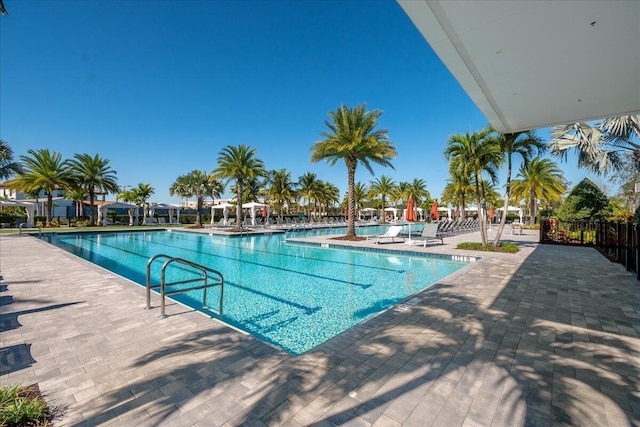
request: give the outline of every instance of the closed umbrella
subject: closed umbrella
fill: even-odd
[[[265,218],[268,216],[267,208],[266,204],[264,207],[263,205],[262,213],[262,217]]]
[[[414,202],[411,196],[408,198],[407,205],[407,209],[405,219],[410,222],[415,220]],[[412,244],[413,242],[411,239],[411,224],[409,224],[409,236],[407,241],[405,242],[408,244]]]
[[[410,196],[407,202],[407,206],[406,219],[408,221],[415,221],[416,219],[415,217],[414,202],[411,196]]]
[[[431,212],[431,216],[432,220],[438,220],[439,218],[438,205],[436,200],[435,199],[432,203]]]

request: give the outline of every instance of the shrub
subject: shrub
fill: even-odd
[[[37,385],[33,385],[28,387],[16,386],[8,386],[0,389],[0,425],[5,426],[47,426],[54,416],[50,410]]]
[[[490,252],[497,252],[514,253],[519,251],[518,246],[513,243],[505,242],[496,247],[490,244],[486,246],[485,251]],[[483,251],[482,244],[478,242],[464,242],[457,245],[457,249],[474,250]]]

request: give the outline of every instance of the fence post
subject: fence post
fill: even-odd
[[[637,268],[637,265],[634,266],[634,260],[632,247],[633,245],[633,224],[630,220],[626,224],[626,265],[627,271],[633,271],[634,267]]]

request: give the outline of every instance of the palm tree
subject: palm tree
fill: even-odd
[[[521,165],[518,175],[512,182],[513,197],[518,200],[529,199],[530,213],[530,224],[535,224],[537,213],[537,207],[538,201],[542,201],[551,202],[561,197],[564,193],[566,189],[565,182],[562,171],[557,165],[549,159],[543,159],[536,157],[529,162]]]
[[[151,185],[147,183],[139,183],[137,187],[130,190],[133,191],[135,196],[135,203],[139,206],[143,208],[143,224],[146,223],[146,219],[148,215],[148,211],[149,207],[148,202],[149,198],[155,193],[155,189]]]
[[[354,197],[356,212],[357,212],[361,209],[363,201],[365,201],[369,192],[365,184],[359,182],[354,185]],[[347,202],[349,201],[347,193]]]
[[[89,196],[90,213],[89,226],[95,226],[95,221],[94,210],[96,190],[115,193],[119,191],[117,183],[116,172],[109,165],[109,160],[101,158],[97,153],[94,157],[88,154],[77,154],[69,162],[69,171],[73,179],[81,188],[85,189]]]
[[[379,111],[368,112],[363,104],[350,109],[343,104],[334,112],[329,112],[330,121],[325,119],[325,124],[330,130],[321,134],[325,139],[317,142],[311,147],[312,155],[311,159],[313,163],[323,160],[328,161],[332,167],[339,160],[344,160],[347,168],[348,190],[348,217],[346,238],[355,238],[355,219],[356,211],[354,195],[356,166],[360,163],[373,175],[372,163],[392,167],[391,159],[397,156],[394,144],[388,138],[386,129],[375,129],[378,125],[378,119],[383,113]]]
[[[494,242],[494,246],[498,246],[506,221],[508,208],[511,195],[511,180],[513,155],[516,154],[521,157],[523,164],[527,164],[535,153],[545,152],[545,144],[531,131],[519,132],[501,135],[497,136],[497,141],[500,146],[507,163],[507,176],[505,186],[505,192],[503,208],[501,216],[500,223]]]
[[[169,190],[171,196],[177,194],[182,197],[196,197],[197,204],[196,209],[196,227],[202,227],[201,210],[202,212],[205,197],[219,198],[224,189],[224,187],[220,181],[214,179],[212,175],[200,170],[194,170],[189,173],[179,177],[172,185]]]
[[[283,218],[283,207],[285,203],[289,203],[295,195],[295,189],[291,173],[286,171],[286,169],[281,169],[279,170],[272,170],[267,173],[267,198],[275,201],[276,205],[276,214],[281,221]]]
[[[255,158],[257,150],[245,145],[238,146],[227,146],[220,152],[217,160],[219,165],[212,173],[215,178],[225,181],[235,180],[237,197],[236,214],[238,227],[242,228],[242,199],[244,182],[248,179],[264,176],[266,172],[262,160]]]
[[[138,197],[138,192],[134,189],[130,190],[123,190],[118,193],[116,199],[125,203],[137,203],[139,198]],[[128,208],[129,221],[129,225],[132,226],[134,225],[134,208]]]
[[[583,122],[553,127],[551,133],[552,139],[549,144],[553,153],[565,160],[570,149],[578,152],[578,165],[598,174],[620,169],[624,167],[623,154],[628,153],[632,155],[637,170],[640,171],[640,143],[633,140],[640,138],[640,115],[626,115],[618,117],[607,118],[593,125]]]
[[[472,134],[457,134],[450,136],[444,154],[451,167],[458,170],[460,174],[470,176],[474,187],[480,222],[482,247],[486,248],[488,242],[486,218],[485,217],[486,201],[482,194],[483,174],[486,174],[492,183],[497,182],[497,171],[502,162],[502,155],[499,144],[491,137],[491,129],[488,127],[480,131]]]
[[[319,201],[322,207],[323,204],[325,208],[324,211],[326,215],[330,205],[335,206],[335,204],[339,202],[340,196],[340,192],[337,186],[327,182],[321,181],[318,197],[318,201]]]
[[[0,180],[9,178],[15,174],[18,174],[21,170],[21,165],[13,160],[13,151],[6,141],[0,139]]]
[[[397,186],[394,180],[390,177],[386,175],[382,175],[381,177],[371,181],[370,186],[370,191],[374,197],[381,196],[382,223],[385,218],[384,211],[386,204],[386,197],[393,194],[397,190]]]
[[[88,192],[81,186],[76,183],[71,183],[65,194],[65,199],[70,200],[74,202],[76,218],[82,216],[82,203],[88,196]]]
[[[311,215],[311,201],[315,199],[319,193],[320,187],[320,182],[317,178],[317,175],[314,173],[308,172],[299,177],[297,186],[298,188],[298,195],[302,200],[302,204],[307,203],[307,216],[310,217]]]
[[[172,196],[176,195],[180,197],[185,199],[185,208],[187,207],[189,198],[192,197],[191,189],[189,185],[189,179],[188,175],[179,175],[176,179],[171,185],[169,189],[169,195]]]
[[[422,179],[413,178],[415,179],[409,184],[410,191],[410,195],[413,199],[416,206],[419,206],[423,200],[427,200],[431,199],[430,193],[427,189],[426,182]]]
[[[40,149],[38,150],[28,149],[28,156],[22,156],[20,157],[23,164],[21,173],[15,178],[8,182],[10,188],[28,193],[38,190],[45,191],[47,196],[46,226],[50,226],[51,222],[53,205],[53,194],[56,189],[65,189],[69,186],[70,178],[68,171],[67,161],[63,161],[60,152],[51,152],[47,149]]]

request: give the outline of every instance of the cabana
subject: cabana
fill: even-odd
[[[170,224],[180,224],[180,208],[173,205],[162,203],[155,203],[150,206],[149,211],[149,217],[153,217],[156,210],[166,210],[168,215]],[[174,217],[173,212],[175,208],[178,217]]]
[[[138,223],[139,219],[139,207],[136,205],[129,204],[118,202],[110,202],[106,201],[98,205],[98,223],[102,222],[103,227],[108,225],[107,218],[107,213],[108,209],[125,209],[129,210],[130,221],[129,224],[131,226]],[[132,222],[134,215],[135,217],[135,222]],[[132,213],[132,209],[133,211],[133,216]]]
[[[388,207],[387,206],[384,210],[385,213],[390,212],[394,213],[393,214],[393,219],[396,220],[397,220],[397,214],[399,210],[398,208]]]
[[[13,200],[5,199],[7,200],[0,200],[0,207],[9,206],[17,207],[21,207],[25,209],[27,218],[26,222],[23,224],[27,227],[34,227],[34,219],[36,206],[35,203],[23,201]]]
[[[257,202],[248,202],[250,203],[243,204],[242,207],[244,209],[250,209],[251,211],[251,220],[252,225],[256,225],[256,210],[261,211],[265,206],[267,210],[267,218],[269,215],[269,206],[266,204],[261,203]]]
[[[214,225],[214,218],[215,210],[218,209],[222,209],[223,211],[223,225],[228,225],[229,213],[230,209],[235,207],[235,205],[234,204],[226,203],[221,203],[223,204],[213,205],[211,207],[211,225]]]

